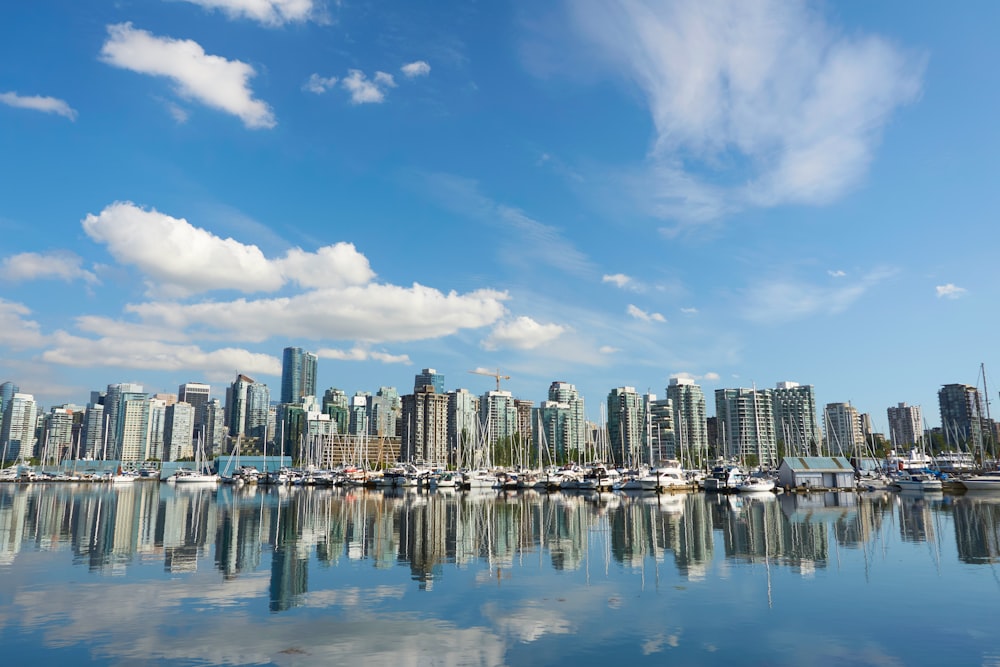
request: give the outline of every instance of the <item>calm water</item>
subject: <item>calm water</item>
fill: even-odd
[[[928,496],[835,494],[755,499],[694,494],[672,496],[387,492],[314,489],[178,488],[142,481],[127,489],[100,485],[0,485],[0,652],[3,664],[137,664],[628,665],[650,664],[695,665],[1000,665],[1000,496]]]

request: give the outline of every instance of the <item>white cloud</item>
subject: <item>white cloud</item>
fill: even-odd
[[[330,90],[335,86],[339,79],[336,77],[324,77],[314,72],[303,86],[303,90],[318,94],[322,94]]]
[[[687,371],[670,374],[669,379],[683,379],[690,380],[694,382],[705,381],[718,381],[720,378],[719,374],[715,372],[707,372],[701,375],[691,373]]]
[[[5,258],[0,263],[0,278],[15,282],[49,278],[55,278],[70,282],[77,279],[93,284],[98,282],[97,276],[81,267],[82,258],[70,252],[64,251],[57,251],[43,254],[30,252],[16,255]]]
[[[420,76],[425,76],[429,74],[431,70],[430,64],[422,60],[419,60],[414,62],[402,65],[401,70],[406,77],[413,78]]]
[[[60,115],[75,121],[78,115],[76,110],[69,106],[67,102],[57,98],[45,96],[21,96],[15,91],[0,93],[0,103],[11,107],[27,109]]]
[[[149,283],[151,290],[178,295],[213,289],[236,289],[244,292],[273,291],[281,287],[284,281],[279,267],[266,259],[257,246],[247,246],[231,238],[222,239],[181,219],[162,214],[153,209],[143,209],[130,202],[117,202],[108,206],[97,215],[88,214],[82,222],[84,230],[90,238],[107,246],[109,252],[121,263],[135,266],[151,279]]]
[[[240,61],[207,54],[197,42],[155,36],[146,31],[133,28],[131,23],[108,25],[109,37],[101,49],[101,59],[108,64],[140,73],[165,77],[174,82],[180,95],[239,117],[247,128],[270,128],[277,125],[273,113],[267,104],[254,98],[247,82],[257,74],[253,67]]]
[[[231,18],[244,18],[256,21],[266,26],[275,27],[289,23],[304,22],[314,17],[316,6],[314,0],[185,0],[210,10],[221,10]]]
[[[508,348],[525,350],[537,348],[554,340],[564,333],[567,329],[561,325],[553,324],[542,324],[527,316],[521,316],[512,321],[502,322],[496,325],[491,333],[482,343],[483,349],[492,350]]]
[[[936,286],[936,295],[941,298],[957,299],[965,295],[967,291],[965,288],[959,287],[953,284],[949,283],[948,284]]]
[[[828,270],[827,272],[831,277],[838,278],[846,277],[847,273],[842,270]]]
[[[384,352],[375,351],[360,347],[355,347],[349,350],[343,350],[330,348],[320,349],[316,354],[321,358],[326,358],[344,361],[364,361],[373,360],[388,364],[398,363],[408,365],[412,363],[408,355],[404,354],[399,355],[395,355]]]
[[[598,48],[615,72],[630,78],[644,93],[658,134],[650,156],[650,170],[635,187],[653,186],[650,209],[658,215],[686,220],[707,220],[750,206],[771,206],[790,203],[821,204],[831,201],[859,182],[865,173],[882,130],[893,111],[919,97],[926,57],[906,53],[881,37],[845,31],[826,24],[819,13],[803,4],[776,0],[742,3],[714,0],[698,2],[649,2],[621,0],[603,3],[567,3],[581,33]]]
[[[604,275],[602,278],[602,282],[615,284],[618,288],[624,288],[632,283],[632,278],[624,274],[616,274]]]
[[[378,71],[373,80],[369,80],[361,70],[350,69],[347,77],[342,79],[341,84],[351,95],[352,104],[379,103],[384,102],[386,90],[396,85],[392,75]]]
[[[598,351],[602,354],[607,355],[613,354],[623,351],[619,348],[605,345],[600,347]]]
[[[143,209],[130,202],[115,202],[96,215],[90,214],[82,222],[85,232],[95,241],[105,244],[112,255],[121,263],[135,266],[147,276],[149,292],[178,296],[209,290],[234,289],[246,293],[275,291],[291,280],[306,288],[331,288],[367,284],[374,276],[367,259],[349,243],[340,243],[309,253],[297,248],[290,250],[283,259],[269,260],[258,247],[241,243],[231,238],[223,239],[186,221],[149,209]]]
[[[205,351],[196,345],[171,344],[153,340],[114,336],[91,339],[71,335],[64,332],[58,332],[52,335],[52,348],[42,354],[43,361],[77,367],[117,367],[135,369],[171,371],[194,370],[216,375],[231,375],[237,370],[242,373],[252,374],[281,375],[281,360],[273,356],[230,347],[209,351]]]
[[[41,329],[38,323],[27,318],[32,312],[22,304],[4,300],[0,297],[0,346],[16,349],[28,349],[38,347],[42,344],[44,339],[41,333]]]
[[[680,309],[683,314],[688,315],[694,315],[699,313],[699,309],[692,307],[684,307]]]
[[[233,341],[264,341],[271,337],[292,338],[354,340],[368,343],[421,340],[446,336],[463,329],[475,329],[495,323],[505,312],[504,304],[507,294],[490,290],[478,290],[466,294],[446,293],[416,284],[409,288],[373,283],[363,286],[316,290],[288,297],[255,300],[211,301],[189,304],[169,302],[151,302],[126,306],[127,312],[134,314],[144,323],[176,329],[195,329],[214,332],[214,336]]]
[[[649,313],[632,304],[629,304],[626,310],[627,314],[636,319],[648,322],[666,322],[665,317],[659,313]]]

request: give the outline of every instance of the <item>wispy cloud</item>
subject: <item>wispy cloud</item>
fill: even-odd
[[[272,128],[277,124],[274,115],[268,104],[254,98],[248,82],[257,74],[253,67],[240,61],[207,54],[198,42],[156,36],[147,31],[134,28],[131,23],[108,25],[109,37],[101,49],[100,58],[108,64],[140,73],[167,78],[174,82],[179,95],[239,117],[247,128]]]
[[[919,97],[926,58],[921,54],[908,53],[880,36],[841,31],[804,3],[770,0],[746,3],[711,0],[700,2],[649,2],[620,0],[609,2],[567,2],[577,28],[599,51],[614,71],[629,79],[644,92],[657,132],[647,168],[636,187],[653,187],[647,205],[654,214],[683,221],[709,220],[747,207],[794,203],[823,204],[836,199],[863,179],[885,124],[895,110]]]
[[[341,84],[350,94],[352,104],[383,103],[387,89],[397,86],[391,74],[380,71],[376,72],[374,78],[369,80],[361,70],[351,69],[346,77],[342,79]]]
[[[52,278],[58,279],[68,282],[79,279],[91,284],[96,284],[98,280],[95,274],[81,267],[82,258],[68,251],[56,251],[48,253],[23,253],[5,258],[0,263],[0,278],[14,282]]]
[[[643,310],[632,304],[629,304],[626,310],[627,314],[632,317],[639,320],[649,322],[666,322],[666,318],[662,314],[654,312],[650,313]]]
[[[63,116],[74,122],[77,117],[77,111],[71,107],[63,100],[57,98],[45,96],[24,96],[12,91],[0,93],[0,103],[11,107],[27,109],[48,113],[52,113]]]
[[[831,277],[838,278],[846,277],[847,273],[842,270],[828,270],[827,272]]]
[[[429,64],[423,60],[419,60],[411,63],[404,64],[401,68],[402,73],[408,78],[412,78],[429,75],[431,68]]]
[[[671,379],[687,379],[695,382],[702,381],[718,381],[720,378],[719,374],[715,372],[708,372],[699,375],[684,371],[672,374],[668,377]]]
[[[316,3],[312,0],[184,0],[190,3],[198,5],[210,10],[220,10],[231,18],[242,18],[252,20],[269,27],[276,27],[289,23],[304,22],[316,16]]]
[[[14,349],[29,349],[39,347],[44,341],[40,326],[36,321],[28,319],[31,314],[31,310],[23,304],[9,301],[0,298],[0,345]]]
[[[605,275],[601,278],[603,283],[611,283],[620,288],[625,288],[635,283],[632,278],[624,274],[616,274]]]
[[[621,348],[614,347],[612,346],[606,345],[599,347],[598,351],[602,354],[609,355],[617,353],[622,351]]]
[[[699,313],[698,309],[694,307],[682,307],[680,310],[682,314],[689,315],[694,315]]]
[[[839,280],[836,286],[812,284],[805,281],[785,277],[754,283],[741,292],[742,315],[746,320],[762,324],[781,324],[816,315],[832,315],[844,312],[870,289],[895,273],[893,269],[877,269],[854,281],[843,283]]]
[[[949,283],[948,284],[936,286],[936,294],[938,298],[958,299],[965,295],[967,292],[966,288],[959,287],[953,284]]]

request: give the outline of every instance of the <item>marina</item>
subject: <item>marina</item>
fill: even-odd
[[[612,659],[633,664],[730,664],[736,659],[762,664],[991,664],[997,656],[992,614],[1000,587],[994,571],[1000,558],[1000,494],[921,492],[734,493],[552,492],[410,487],[386,488],[136,483],[130,484],[0,484],[0,592],[6,612],[0,635],[7,664],[62,660],[77,664],[475,664],[603,664]],[[930,643],[897,642],[895,631],[935,637]]]

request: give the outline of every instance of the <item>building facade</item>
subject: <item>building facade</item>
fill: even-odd
[[[706,403],[701,387],[688,378],[679,377],[671,379],[666,389],[667,398],[671,400],[675,415],[676,442],[679,452],[678,457],[691,462],[694,467],[699,466],[709,459],[706,414]]]

